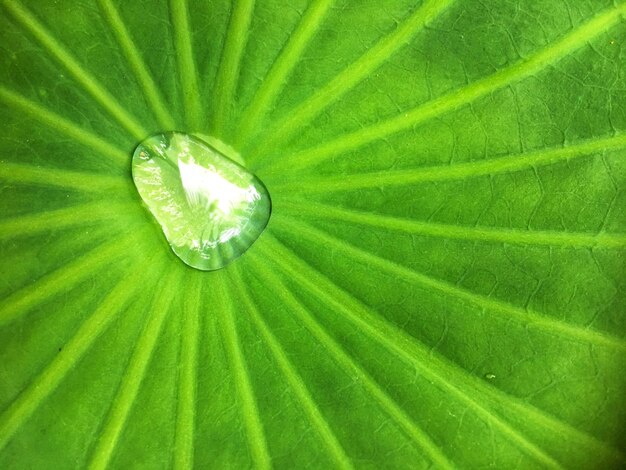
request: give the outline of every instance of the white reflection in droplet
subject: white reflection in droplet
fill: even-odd
[[[260,196],[255,188],[241,187],[229,181],[213,167],[207,168],[198,165],[192,157],[187,157],[188,163],[179,157],[178,165],[182,184],[184,189],[188,204],[192,207],[210,208],[220,212],[216,216],[227,217],[235,207],[240,207],[242,203],[257,200]]]

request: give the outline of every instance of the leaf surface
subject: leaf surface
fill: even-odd
[[[0,462],[1,468],[305,468],[617,468],[625,465],[626,247],[626,75],[624,2],[405,0],[272,0],[153,2],[64,2],[3,0],[0,21],[0,111],[4,127],[0,160]],[[149,134],[172,129],[215,136],[235,148],[270,190],[274,211],[267,230],[246,254],[222,271],[206,273],[187,268],[171,252],[159,228],[142,206],[130,176],[130,157],[136,144]]]

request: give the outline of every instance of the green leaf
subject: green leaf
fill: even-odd
[[[626,466],[626,315],[626,55],[626,3],[609,1],[303,0],[125,2],[113,0],[59,2],[3,0],[0,21],[0,114],[3,124],[0,164],[0,468],[335,468],[616,468]],[[252,248],[226,269],[207,273],[188,268],[172,254],[159,228],[142,205],[129,175],[134,146],[148,135],[168,130],[211,135],[234,147],[270,190],[274,207],[269,226]]]

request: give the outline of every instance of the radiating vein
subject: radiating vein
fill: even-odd
[[[298,26],[290,36],[288,41],[273,64],[249,105],[242,115],[237,128],[238,133],[235,139],[236,143],[241,144],[255,131],[262,119],[274,102],[297,63],[310,40],[314,36],[327,12],[335,0],[313,0],[301,20]]]
[[[177,288],[181,285],[180,281],[183,269],[175,265],[159,284],[160,288],[152,308],[148,313],[146,324],[141,333],[131,359],[122,379],[117,395],[112,404],[106,422],[99,436],[88,467],[92,470],[106,468],[116,447],[131,410],[153,354],[157,341],[160,337],[163,324],[168,313]],[[153,288],[157,285],[153,276]],[[147,288],[146,284],[142,281],[141,286]],[[162,269],[158,274],[163,274]]]
[[[98,201],[68,207],[56,210],[50,210],[13,217],[0,220],[0,241],[26,235],[32,236],[41,232],[50,232],[74,226],[87,225],[97,222],[101,223],[111,219],[118,219],[126,213],[134,211],[138,205],[134,202],[123,203],[107,201]]]
[[[109,158],[117,164],[126,165],[128,160],[126,153],[89,131],[80,127],[71,121],[55,113],[15,92],[4,87],[0,86],[0,102],[17,109],[54,130],[69,137],[108,158]]]
[[[425,288],[434,290],[464,301],[470,304],[503,317],[542,331],[548,334],[558,336],[572,341],[581,342],[624,352],[626,351],[626,342],[622,339],[606,333],[575,325],[499,300],[479,294],[442,280],[417,272],[371,253],[365,251],[301,222],[283,217],[276,214],[273,219],[280,225],[292,230],[296,229],[299,236],[320,244],[326,249],[330,247],[366,264],[392,274],[398,279],[403,279],[410,283],[420,285]]]
[[[137,48],[130,34],[117,10],[111,0],[99,0],[99,3],[110,28],[114,35],[141,87],[142,91],[156,118],[160,126],[165,130],[171,130],[175,128],[175,124],[166,104],[147,67],[142,57],[142,53]]]
[[[221,274],[214,276],[214,288],[217,312],[221,319],[221,329],[225,344],[228,357],[231,364],[241,407],[242,416],[246,427],[249,444],[253,457],[256,468],[267,469],[271,468],[271,457],[268,450],[266,439],[251,381],[247,369],[245,357],[241,349],[240,343],[232,310],[234,303],[231,297],[228,286],[227,287]]]
[[[36,306],[50,298],[70,290],[86,278],[93,275],[105,266],[110,265],[122,258],[127,257],[145,234],[143,230],[138,230],[114,239],[107,243],[99,245],[84,255],[78,257],[50,273],[46,274],[39,279],[6,297],[0,301],[0,327],[4,326],[25,314]]]
[[[174,462],[174,468],[179,470],[194,468],[194,437],[196,417],[196,408],[198,365],[198,348],[200,337],[199,319],[201,304],[202,277],[197,275],[191,277],[191,281],[185,287],[187,292],[184,296],[184,301],[182,313],[182,332],[181,369],[179,380],[177,417]]]
[[[452,4],[454,0],[425,0],[410,16],[406,21],[402,23],[391,33],[365,52],[358,60],[348,66],[333,79],[295,109],[291,111],[276,125],[275,129],[267,133],[269,139],[260,143],[254,155],[262,155],[271,147],[272,143],[286,140],[356,85],[369,76],[397,51],[408,43],[414,35]]]
[[[607,152],[626,148],[626,134],[619,134],[610,137],[591,139],[565,146],[507,156],[455,164],[400,170],[392,170],[336,176],[330,175],[322,177],[305,177],[291,180],[284,180],[281,172],[276,175],[277,182],[271,186],[277,191],[305,193],[344,191],[367,188],[378,188],[394,186],[405,186],[410,184],[457,180],[488,175],[503,174],[536,168],[574,159],[593,156]],[[271,174],[265,179],[272,182]]]
[[[80,327],[75,334],[65,345],[43,372],[26,388],[0,417],[0,450],[4,448],[15,433],[26,421],[41,404],[58,386],[68,373],[72,371],[77,364],[94,342],[122,311],[142,285],[134,281],[142,273],[148,262],[140,262],[123,277],[111,291],[103,298],[98,307],[93,313]]]
[[[57,187],[70,190],[83,191],[89,193],[101,193],[128,188],[128,181],[124,178],[120,176],[116,177],[93,173],[74,171],[56,168],[50,168],[40,167],[29,164],[20,164],[0,162],[0,181],[16,184],[32,185],[50,187]]]
[[[512,84],[549,66],[588,43],[592,38],[604,32],[621,21],[621,17],[626,13],[626,4],[622,4],[609,9],[528,58],[485,78],[396,116],[328,141],[318,146],[291,155],[272,162],[273,171],[278,171],[278,168],[302,169],[321,162],[339,154],[357,149],[369,143],[402,131],[411,129],[418,125]]]
[[[223,136],[227,124],[229,120],[237,83],[239,78],[242,56],[248,39],[249,29],[255,2],[254,0],[235,0],[222,53],[221,61],[214,89],[212,106],[214,110],[212,131],[218,136]]]
[[[269,290],[279,298],[289,310],[291,314],[296,315],[299,320],[306,328],[345,371],[352,377],[357,377],[365,389],[369,392],[379,405],[397,424],[416,445],[426,453],[436,467],[449,469],[454,468],[437,444],[433,442],[429,435],[415,423],[412,419],[379,385],[359,364],[346,353],[342,346],[331,337],[313,317],[310,313],[291,293],[273,271],[264,264],[251,252],[249,256],[256,272],[258,273],[257,277],[262,279]]]
[[[548,430],[568,441],[587,449],[590,453],[598,454],[616,463],[626,463],[624,456],[615,449],[583,432],[484,382],[464,369],[442,357],[407,333],[391,323],[379,314],[373,312],[352,295],[340,287],[333,281],[304,261],[270,235],[264,234],[265,245],[259,245],[266,258],[289,278],[316,297],[329,308],[340,313],[355,326],[395,355],[413,367],[434,383],[440,384],[442,388],[476,411],[478,415],[499,429],[509,438],[532,455],[541,450],[500,417],[486,404],[487,398],[507,409],[517,412],[525,422],[532,422],[539,428]]]
[[[88,73],[85,69],[47,29],[17,0],[4,0],[3,3],[6,8],[21,25],[30,32],[45,49],[49,53],[66,68],[71,75],[80,83],[89,94],[135,138],[139,140],[145,137],[146,132],[136,119],[102,86],[95,77]]]
[[[174,35],[174,40],[182,89],[186,123],[190,128],[189,130],[196,131],[203,130],[202,125],[202,112],[195,58],[194,59],[189,22],[187,0],[170,0],[170,10],[172,19]]]
[[[315,403],[314,399],[278,341],[273,334],[262,317],[243,284],[236,265],[234,266],[232,278],[237,290],[238,295],[242,302],[248,315],[252,319],[264,342],[269,348],[276,363],[289,384],[290,388],[296,396],[315,430],[321,438],[330,455],[334,460],[337,468],[346,469],[352,468],[352,464],[331,428]]]
[[[295,216],[307,215],[319,218],[336,220],[342,222],[350,222],[370,227],[374,227],[416,235],[465,240],[528,245],[541,245],[583,248],[626,248],[626,234],[620,233],[585,233],[508,229],[493,227],[465,226],[418,221],[337,207],[308,201],[289,200],[280,203],[280,207]]]

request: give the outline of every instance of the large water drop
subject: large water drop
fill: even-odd
[[[268,223],[271,211],[271,199],[265,186],[255,175],[198,137],[178,132],[167,132],[154,135],[141,142],[135,150],[132,161],[132,176],[137,189],[144,202],[161,227],[174,253],[188,265],[201,270],[218,270],[245,252],[261,234]]]

